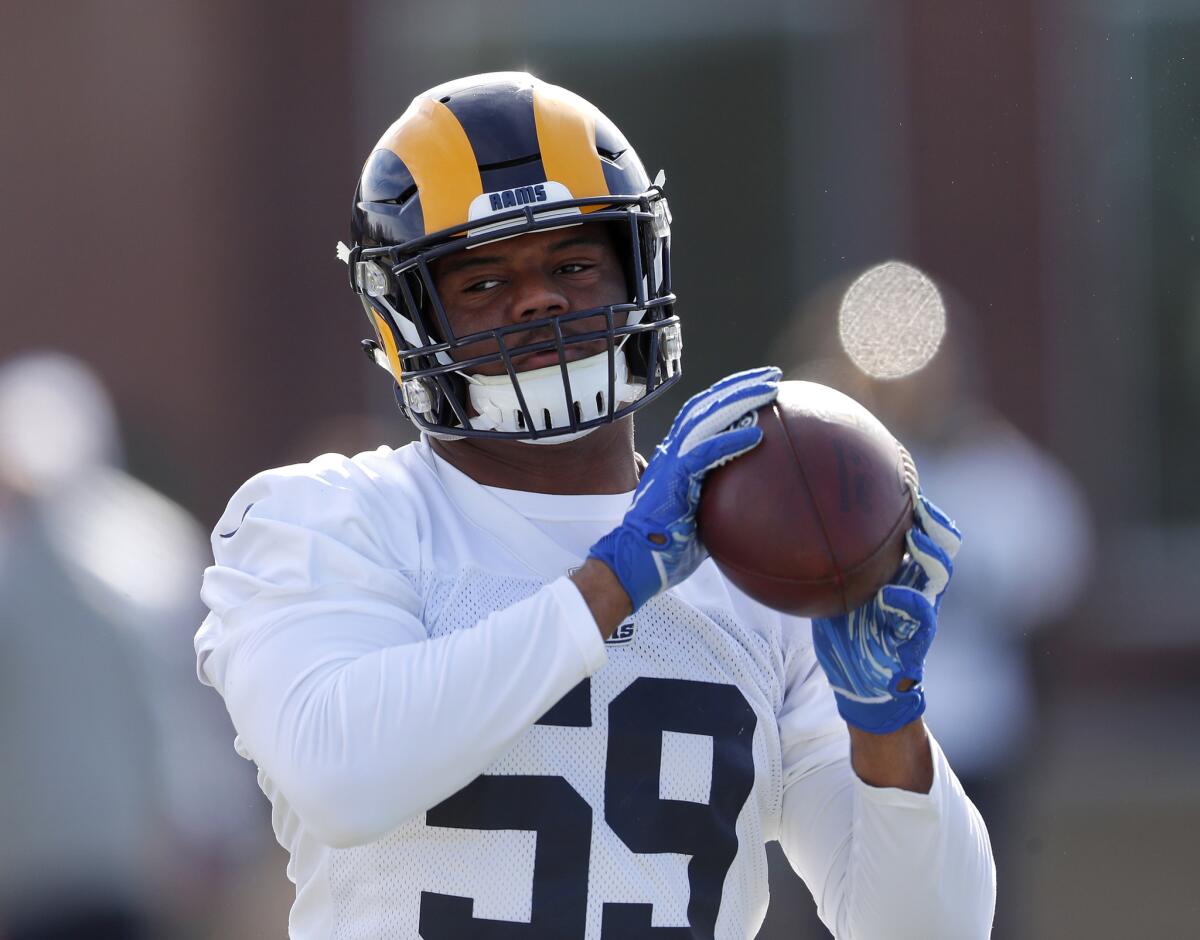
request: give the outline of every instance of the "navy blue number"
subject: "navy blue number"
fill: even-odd
[[[610,703],[605,800],[605,819],[610,828],[637,854],[678,853],[692,856],[688,866],[690,893],[687,928],[652,927],[650,904],[605,903],[603,909],[603,940],[668,940],[713,937],[726,875],[739,849],[735,823],[754,783],[752,743],[757,717],[738,688],[731,685],[645,677],[635,681]],[[710,736],[714,745],[709,804],[659,798],[663,731]]]
[[[524,830],[537,832],[532,894],[532,917],[529,923],[473,918],[473,899],[422,891],[419,918],[419,936],[427,940],[554,940],[584,937],[592,816],[589,804],[562,777],[483,775],[427,812],[427,825],[482,830]]]
[[[736,823],[754,780],[752,745],[756,716],[740,691],[733,685],[644,677],[636,680],[610,703],[605,798],[605,822],[636,854],[690,854],[688,927],[652,927],[650,904],[603,903],[602,940],[690,940],[713,937],[726,874],[738,850]],[[427,813],[427,825],[482,830],[511,829],[537,832],[530,923],[474,919],[473,899],[422,891],[418,935],[427,940],[582,940],[585,930],[592,813],[585,800],[561,777],[483,775]],[[663,731],[710,736],[713,742],[710,800],[707,804],[659,798]],[[590,727],[590,684],[586,680],[541,719],[538,724]]]

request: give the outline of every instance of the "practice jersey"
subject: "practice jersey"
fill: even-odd
[[[238,752],[255,761],[297,892],[289,927],[295,938],[506,938],[602,940],[754,937],[768,905],[765,841],[778,838],[813,892],[825,923],[858,936],[905,936],[872,925],[916,924],[912,936],[930,937],[927,906],[957,906],[954,937],[986,936],[991,870],[986,834],[935,744],[935,783],[930,795],[869,788],[849,768],[847,734],[812,650],[808,623],[764,608],[732,588],[709,561],[680,586],[653,598],[605,642],[568,572],[582,564],[589,545],[618,523],[631,496],[562,497],[488,490],[436,457],[426,442],[259,474],[237,492],[212,536],[216,564],[206,572],[202,595],[212,611],[196,637],[199,674],[224,696],[238,733]],[[956,861],[954,871],[913,871],[923,855]]]

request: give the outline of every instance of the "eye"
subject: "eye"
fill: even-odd
[[[492,289],[500,283],[499,279],[491,278],[485,278],[470,283],[463,288],[464,292],[470,292],[481,293]]]
[[[558,270],[562,273],[569,274],[582,273],[595,266],[593,264],[581,262],[571,262],[561,265]]]

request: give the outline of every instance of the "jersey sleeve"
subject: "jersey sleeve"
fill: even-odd
[[[779,840],[791,864],[812,891],[821,919],[836,937],[863,938],[970,940],[989,936],[995,901],[995,873],[989,838],[981,817],[966,796],[937,743],[930,737],[935,777],[929,794],[869,786],[857,777],[850,764],[848,731],[838,715],[833,694],[809,644],[797,644],[787,663],[788,684],[779,720],[784,781]],[[808,630],[808,622],[800,622],[795,630]]]
[[[407,557],[372,531],[372,507],[352,468],[344,465],[315,470],[310,465],[256,476],[235,495],[212,537],[215,564],[205,572],[201,596],[211,610],[196,637],[199,676],[222,694],[238,734],[238,751],[257,762],[316,838],[336,847],[371,842],[460,789],[491,763],[564,694],[605,662],[605,647],[585,601],[571,582],[562,578],[507,609],[491,613],[472,628],[431,639],[423,623],[416,541]]]

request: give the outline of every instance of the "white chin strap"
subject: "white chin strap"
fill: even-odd
[[[570,427],[572,409],[581,423],[608,413],[608,351],[595,356],[568,363],[567,370],[574,401],[568,403],[564,390],[561,368],[558,364],[515,374],[537,430],[552,430]],[[463,374],[468,386],[470,403],[477,416],[471,419],[472,426],[479,429],[512,432],[528,431],[515,388],[508,374],[493,376]],[[614,356],[614,411],[624,404],[639,400],[645,393],[644,383],[630,383],[625,353],[619,349]],[[526,442],[540,444],[560,444],[584,437],[591,429]]]

